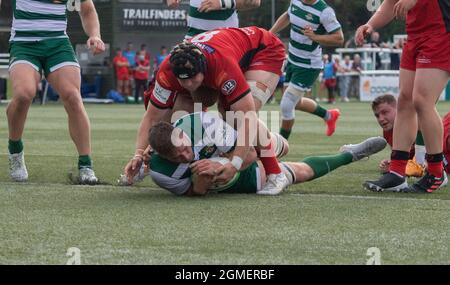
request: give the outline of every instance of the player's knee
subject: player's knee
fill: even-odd
[[[289,100],[287,100],[283,95],[283,97],[280,104],[281,111],[283,120],[293,120],[295,117],[295,106],[292,105]]]
[[[427,109],[427,108],[430,104],[429,103],[427,99],[429,99],[422,96],[414,96],[412,102],[413,100],[414,109],[415,107],[416,112],[421,112]],[[434,108],[434,103],[430,105],[433,106]]]
[[[281,107],[282,117],[283,120],[293,120],[295,117],[295,107],[300,100],[304,96],[305,92],[299,90],[291,86],[288,86],[283,95],[280,106]]]
[[[261,107],[265,104],[266,104],[269,99],[271,96],[273,91],[263,83],[256,81],[250,80],[248,81],[247,81],[250,87],[251,93],[255,101],[259,101],[257,104]]]
[[[408,104],[412,104],[412,93],[410,93],[406,91],[402,90],[401,89],[397,100],[398,102],[398,104],[404,104],[402,105]]]
[[[77,110],[81,108],[82,108],[83,104],[82,102],[80,93],[79,93],[78,89],[75,88],[66,90],[60,94],[61,99],[67,109],[68,108]]]
[[[26,104],[31,102],[35,96],[36,94],[36,88],[31,87],[31,86],[22,85],[18,85],[13,87],[13,100],[21,104]]]

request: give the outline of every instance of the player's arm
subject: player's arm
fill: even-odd
[[[380,29],[393,20],[395,16],[394,11],[394,7],[398,0],[385,0],[377,10],[374,15],[370,18],[367,24],[371,26],[374,30]]]
[[[399,0],[394,6],[394,14],[397,19],[405,19],[409,10],[410,10],[416,5],[417,1],[418,0]]]
[[[240,171],[244,170],[247,168],[254,162],[258,159],[257,154],[257,153],[254,147],[251,147],[245,159],[242,164]],[[222,156],[229,158],[228,159],[232,160],[234,153],[234,152],[230,151],[232,152],[226,153]]]
[[[361,45],[364,43],[364,39],[374,31],[383,27],[389,23],[393,20],[395,16],[394,11],[394,7],[399,0],[385,0],[377,10],[366,24],[359,27],[356,32],[355,37],[355,42],[357,45]]]
[[[252,9],[257,8],[260,6],[261,2],[260,0],[203,0],[198,9],[199,12],[208,12],[218,10],[232,9],[243,10],[248,10]]]
[[[237,133],[235,129],[221,118],[214,114],[209,112],[205,112],[203,116],[203,121],[210,126],[205,129],[205,136],[213,141],[214,145],[215,145],[222,156],[227,158],[231,161],[233,157],[235,148],[237,144]],[[245,169],[257,159],[257,155],[254,147],[251,147],[241,166],[241,170]],[[209,166],[211,169],[215,169],[221,165],[217,165],[217,167]],[[201,161],[192,164],[201,163],[202,159]]]
[[[193,184],[192,186],[191,178],[188,177],[184,178],[175,178],[168,176],[165,174],[151,169],[150,175],[155,184],[164,189],[178,196],[189,195],[189,192],[192,192]]]
[[[143,117],[140,124],[136,138],[135,153],[132,159],[128,163],[125,167],[124,172],[128,179],[128,181],[133,181],[133,177],[138,173],[141,166],[144,161],[144,153],[148,146],[148,135],[150,128],[160,121],[163,120],[162,119],[170,109],[160,109],[149,103],[148,108]]]
[[[303,30],[305,36],[309,37],[312,41],[319,43],[322,46],[342,46],[344,43],[344,36],[342,30],[340,29],[329,34],[324,35],[320,35],[316,34],[311,30],[313,29],[307,29]]]
[[[277,19],[275,23],[269,31],[275,34],[286,28],[290,23],[289,15],[287,11],[286,11]]]
[[[320,21],[328,34],[323,35],[315,34],[313,30],[310,26],[306,26],[303,31],[304,35],[308,37],[313,41],[318,43],[323,46],[342,46],[344,43],[344,36],[342,30],[341,25],[337,19],[335,12],[332,8],[327,8],[321,13]]]
[[[101,53],[105,51],[105,45],[102,40],[100,30],[100,25],[97,13],[94,5],[92,0],[87,0],[82,2],[80,6],[80,11],[79,13],[83,27],[84,31],[88,35],[89,39],[87,41],[87,45],[89,49],[91,49],[94,55]]]
[[[230,163],[225,164],[223,167],[219,168],[220,172],[216,180],[217,182],[226,183],[235,175],[237,171],[240,171],[245,160],[251,148],[251,143],[256,142],[255,132],[249,129],[258,130],[258,120],[253,99],[250,93],[248,93],[230,106],[231,111],[244,114],[241,118],[237,119],[237,141]]]
[[[171,8],[175,8],[178,7],[181,1],[182,0],[167,0],[167,6]]]

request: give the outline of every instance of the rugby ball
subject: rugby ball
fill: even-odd
[[[239,179],[240,173],[241,172],[236,172],[236,173],[232,179],[228,182],[223,184],[217,183],[209,187],[209,190],[216,191],[221,191],[230,187]],[[215,162],[218,162],[224,165],[230,162],[230,161],[228,158],[224,157],[213,157],[208,159]]]

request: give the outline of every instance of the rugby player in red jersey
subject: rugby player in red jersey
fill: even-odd
[[[365,37],[375,30],[384,26],[395,18],[406,18],[407,41],[403,49],[400,70],[400,92],[397,109],[397,116],[394,126],[393,147],[391,155],[390,171],[378,180],[365,182],[363,187],[375,191],[402,191],[431,193],[447,183],[447,178],[443,169],[443,125],[435,106],[435,104],[446,85],[450,76],[450,4],[449,0],[385,0],[377,11],[366,24],[358,28],[355,38],[357,44],[361,45]],[[427,152],[426,158],[428,167],[426,175],[421,179],[409,187],[405,178],[405,170],[409,156],[409,149],[415,138],[419,123],[423,135]]]
[[[255,138],[251,137],[250,128],[257,126],[263,135],[258,135],[256,142],[258,148],[261,153],[260,159],[268,176],[268,181],[262,192],[271,195],[276,195],[286,187],[288,182],[286,177],[279,167],[273,148],[269,141],[264,141],[264,137],[271,138],[268,130],[257,118],[256,113],[267,101],[273,93],[279,80],[282,66],[285,56],[285,48],[282,42],[273,34],[261,28],[254,27],[230,28],[213,30],[198,35],[183,43],[177,45],[160,66],[146,112],[142,120],[138,133],[135,156],[128,164],[124,170],[130,181],[138,171],[141,164],[144,150],[148,145],[147,137],[149,129],[167,115],[181,97],[187,101],[178,107],[191,113],[193,102],[188,94],[193,94],[200,87],[208,87],[219,92],[218,104],[221,111],[239,111],[245,114],[245,119],[238,122],[237,127],[239,143],[235,147],[231,162],[223,166],[217,179],[219,181],[227,181],[239,170]]]

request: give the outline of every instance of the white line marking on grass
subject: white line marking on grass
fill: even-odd
[[[128,188],[128,187],[113,185],[101,185],[103,184],[95,185],[89,185],[62,183],[48,183],[28,182],[20,182],[22,183],[14,182],[0,182],[1,185],[10,186],[17,186],[44,187],[62,187],[60,186],[67,187],[88,188],[109,188],[113,187]],[[142,189],[137,187],[136,187],[136,189]]]
[[[394,200],[415,201],[439,201],[450,202],[450,200],[444,199],[434,199],[436,198],[428,199],[413,198],[401,197],[379,197],[373,196],[351,195],[343,195],[339,194],[335,195],[329,194],[311,194],[291,193],[282,194],[282,195],[301,196],[314,197],[335,198],[359,199],[364,200]],[[406,194],[404,193],[397,193],[400,195]],[[422,194],[418,194],[416,195],[420,195]]]
[[[328,194],[315,194],[307,193],[309,194],[295,193],[284,193],[275,197],[281,198],[285,196],[314,197],[323,198],[340,198],[344,199],[367,200],[375,200],[410,201],[427,201],[431,202],[435,201],[450,202],[450,200],[446,199],[433,198],[429,199],[422,198],[404,197],[385,197],[356,195]],[[10,182],[0,182],[0,185],[9,186],[18,186],[59,187],[63,186],[68,187],[85,188],[89,188],[93,189],[98,188],[102,189],[105,188],[116,188],[127,191],[139,190],[158,191],[166,191],[161,188],[156,187],[140,186],[129,186],[107,185],[79,185],[75,184],[55,183],[46,183],[28,182],[24,183]],[[417,197],[421,197],[428,196],[428,194],[417,194]],[[409,194],[403,193],[396,193],[400,196]],[[255,197],[262,197],[259,195],[255,195]],[[378,194],[383,195],[382,192]],[[271,197],[266,197],[269,199]]]
[[[27,158],[28,157],[31,156],[44,157],[42,156],[51,157],[76,157],[76,155],[62,154],[51,154],[33,153],[26,153]],[[95,156],[96,157],[109,158],[112,156],[110,154],[106,154],[106,153],[102,155],[97,153]],[[131,156],[122,155],[124,156],[115,156],[115,158],[119,158],[120,159],[124,158],[128,158]],[[0,156],[2,155],[6,156],[10,154],[5,152],[0,152]]]

